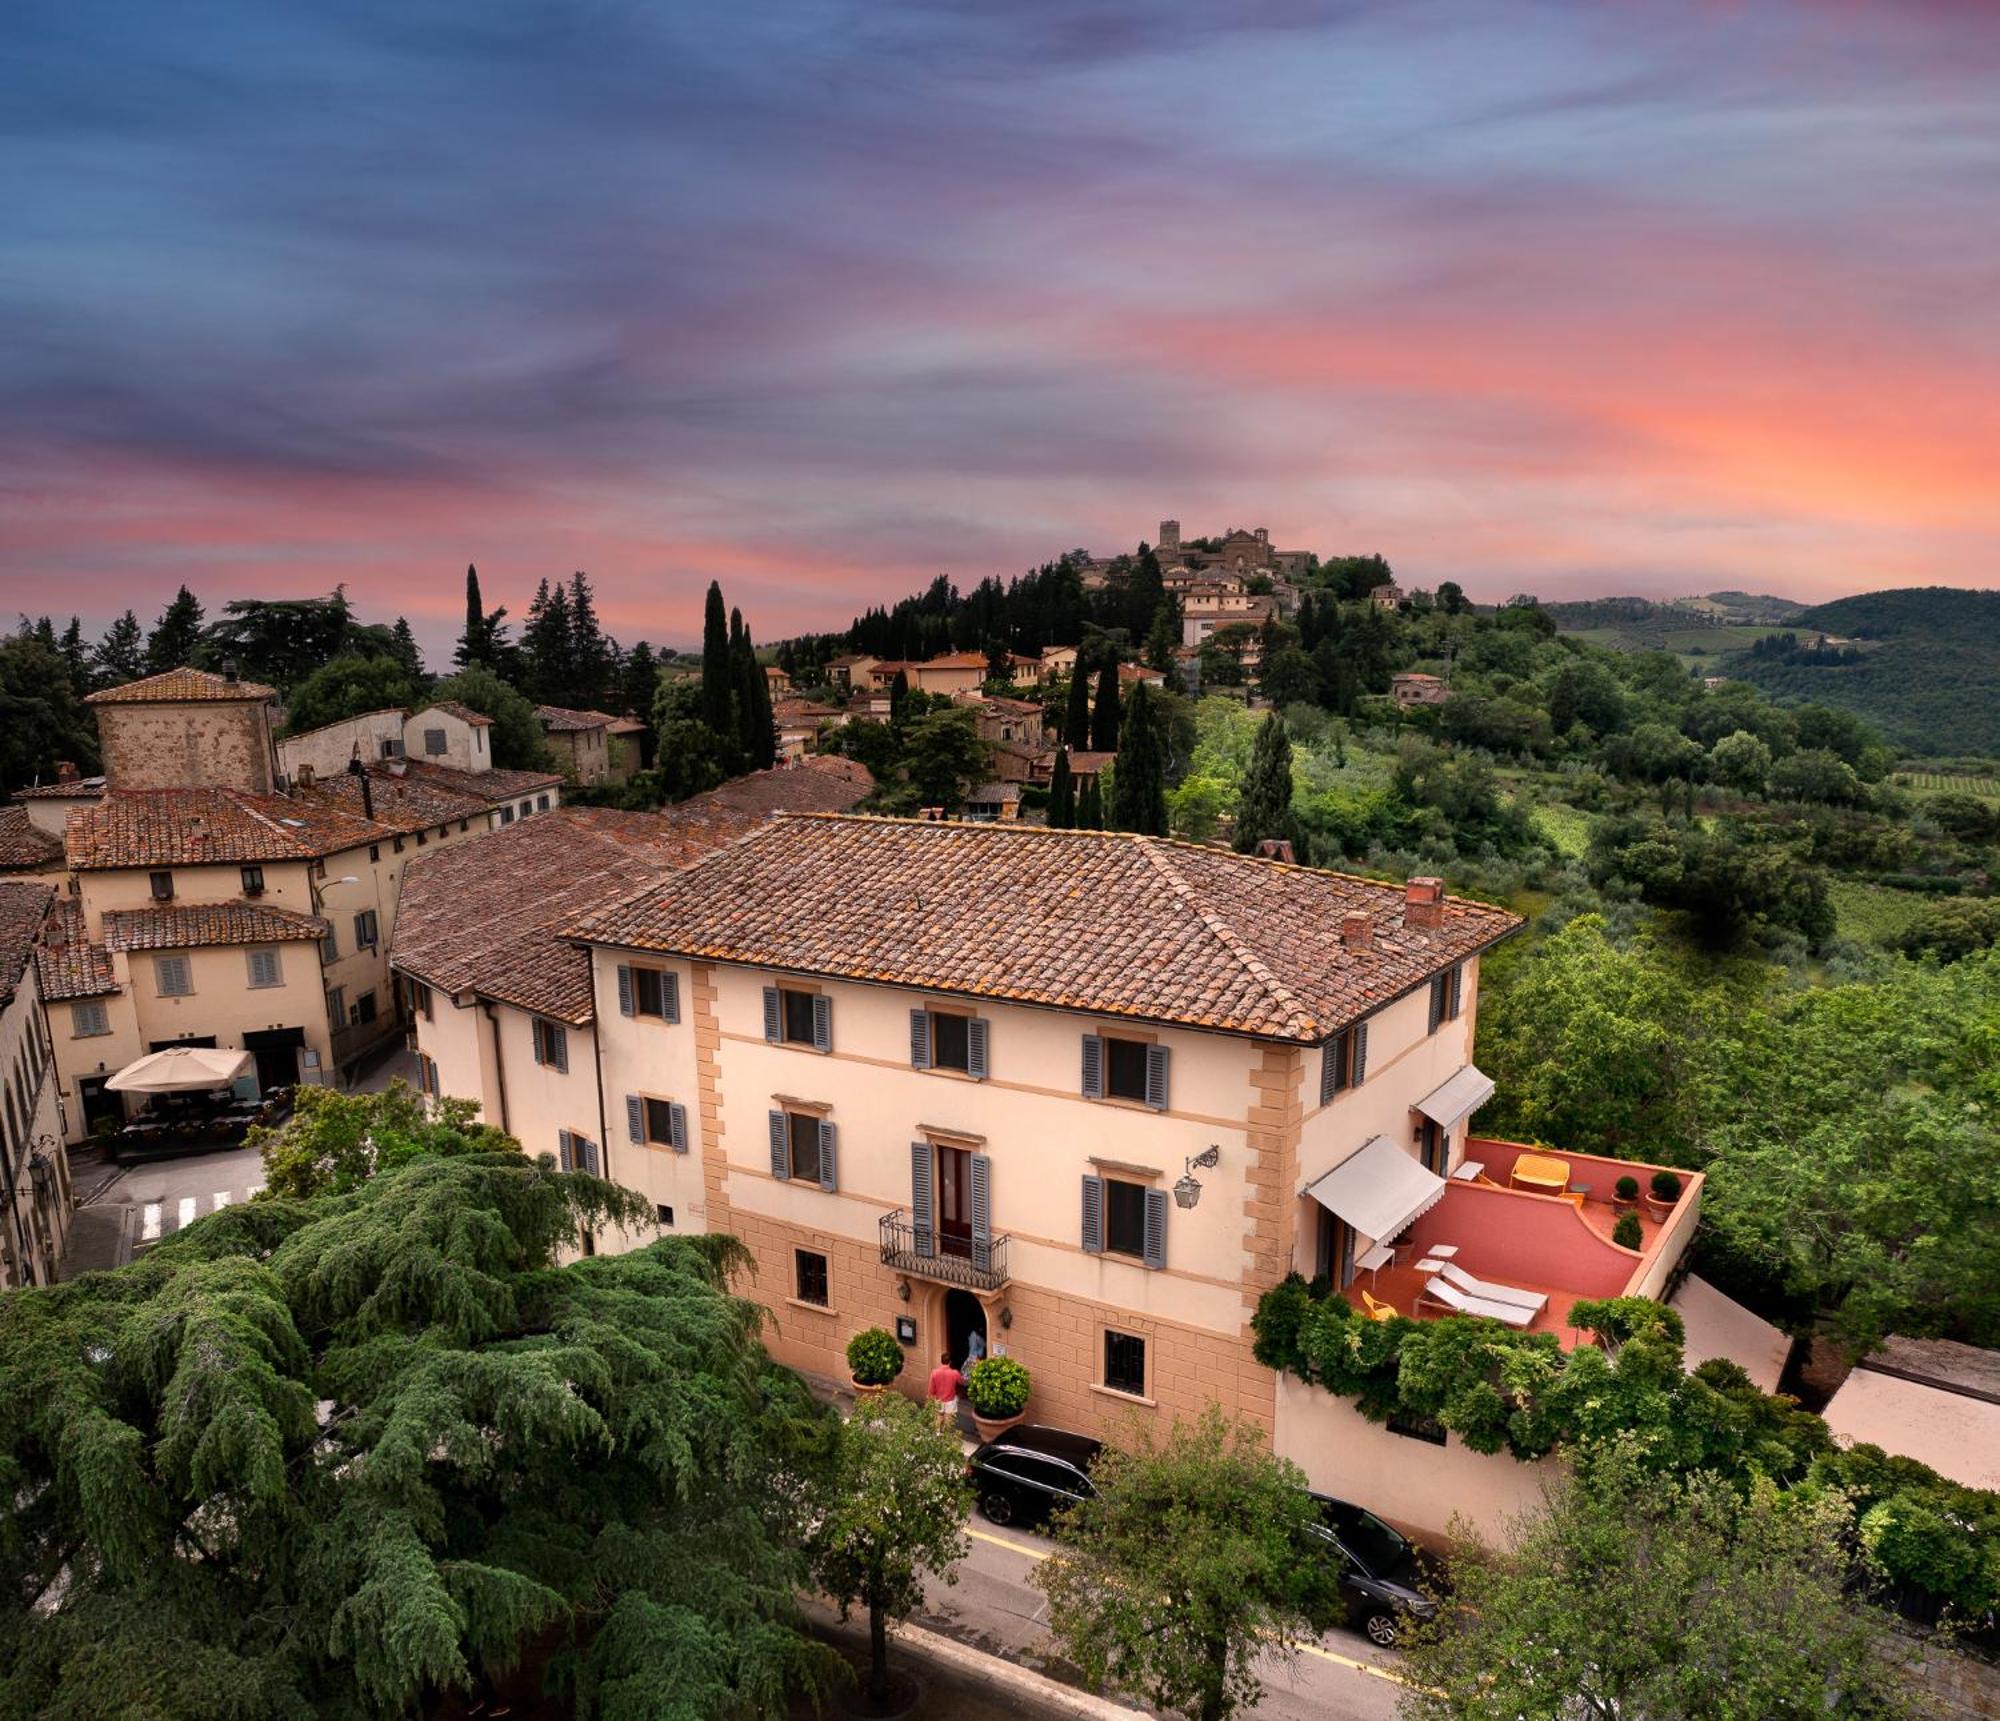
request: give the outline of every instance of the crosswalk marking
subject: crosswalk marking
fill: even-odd
[[[230,1191],[217,1191],[211,1197],[211,1211],[219,1210],[230,1205],[233,1198]]]
[[[156,1242],[162,1234],[162,1207],[160,1202],[150,1202],[145,1205],[140,1242]]]
[[[134,1247],[141,1250],[186,1227],[205,1214],[216,1212],[248,1200],[265,1186],[260,1182],[242,1191],[220,1190],[204,1195],[173,1197],[147,1202],[141,1206],[139,1231]]]
[[[193,1221],[196,1216],[199,1198],[192,1196],[179,1198],[177,1229],[185,1227]]]

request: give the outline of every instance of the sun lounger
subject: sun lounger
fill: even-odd
[[[1439,1270],[1438,1275],[1467,1295],[1527,1309],[1536,1314],[1547,1305],[1547,1294],[1481,1280],[1463,1269],[1448,1263]]]
[[[1458,1313],[1490,1317],[1517,1328],[1530,1326],[1535,1312],[1519,1306],[1468,1295],[1438,1275],[1433,1275],[1418,1300],[1436,1303]]]
[[[1571,1168],[1568,1161],[1557,1157],[1523,1152],[1517,1159],[1511,1172],[1510,1181],[1546,1192],[1559,1194],[1568,1188]]]

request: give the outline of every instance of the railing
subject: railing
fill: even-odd
[[[917,1227],[900,1208],[884,1216],[879,1223],[882,1263],[913,1275],[975,1290],[995,1290],[1008,1281],[1007,1252],[1008,1239],[1004,1234],[987,1239],[965,1238]]]

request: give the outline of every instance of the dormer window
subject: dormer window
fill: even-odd
[[[247,897],[261,896],[265,888],[265,881],[261,866],[248,865],[241,867],[241,883],[243,894]]]
[[[149,873],[150,894],[154,901],[171,901],[174,895],[173,876],[171,870],[156,870]]]

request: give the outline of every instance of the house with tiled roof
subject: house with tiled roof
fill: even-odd
[[[41,988],[37,952],[57,892],[45,882],[0,879],[0,1289],[55,1282],[73,1206],[65,1141],[66,1131]]]
[[[982,651],[965,651],[945,654],[923,661],[881,661],[872,663],[867,672],[871,686],[880,691],[889,691],[900,673],[910,690],[948,696],[978,692],[987,678],[988,659]]]
[[[545,742],[566,777],[586,787],[612,781],[611,731],[618,719],[609,713],[536,705],[535,714],[542,727]]]
[[[0,879],[33,879],[53,884],[62,884],[65,875],[64,846],[63,839],[35,822],[24,805],[0,807]]]
[[[232,669],[220,674],[184,667],[94,693],[86,699],[95,714],[106,778],[114,786],[131,789],[207,786],[239,787],[263,795],[275,789],[278,771],[274,734],[275,689],[239,679]]]

